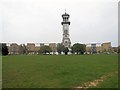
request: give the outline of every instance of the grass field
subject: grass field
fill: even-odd
[[[2,58],[3,72],[3,78],[2,76],[3,82],[3,88],[71,88],[79,86],[81,86],[83,83],[93,81],[100,78],[101,76],[106,75],[109,73],[113,72],[113,73],[117,71],[118,69],[118,56],[116,55],[66,55],[68,56],[62,55],[21,55],[17,55],[15,56],[5,56]],[[110,88],[117,88],[118,86],[118,76],[117,74],[113,74],[112,76],[107,78],[102,82],[98,85],[95,87]]]

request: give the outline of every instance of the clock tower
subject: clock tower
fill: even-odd
[[[69,26],[70,24],[69,19],[70,15],[65,12],[62,16],[63,20],[61,23],[63,27],[63,36],[62,43],[65,47],[70,48],[71,42],[70,43],[69,32]]]

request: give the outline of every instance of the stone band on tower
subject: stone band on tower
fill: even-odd
[[[65,47],[70,48],[71,44],[69,36],[69,26],[70,24],[69,19],[70,15],[65,12],[66,13],[62,15],[63,21],[61,23],[63,26],[63,36],[62,43]]]

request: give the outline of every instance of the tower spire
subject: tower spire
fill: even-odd
[[[66,12],[66,7],[65,9],[65,14]]]

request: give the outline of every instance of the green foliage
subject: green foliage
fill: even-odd
[[[81,44],[77,43],[73,45],[72,48],[71,48],[73,53],[81,54],[85,54],[84,53],[86,49],[86,48],[85,44]]]
[[[68,54],[69,50],[69,49],[62,44],[59,44],[57,47],[57,51],[60,55],[62,51],[63,52],[64,52],[66,56]]]
[[[65,47],[63,46],[65,45],[59,44],[57,47],[57,51],[60,55],[61,53],[62,52],[63,52]]]
[[[38,51],[40,54],[44,54],[49,53],[49,55],[51,51],[52,51],[50,47],[45,45],[45,46],[40,47],[40,50]]]
[[[0,42],[0,55],[2,55],[2,44]]]
[[[3,55],[2,67],[3,71],[2,72],[2,84],[3,88],[71,88],[75,87],[80,86],[84,83],[89,81],[93,81],[100,78],[102,76],[107,74],[118,70],[118,55],[106,55],[103,54],[99,55],[71,55],[67,56],[63,55],[46,55],[48,56],[40,55],[24,55],[8,56],[4,57]],[[109,83],[109,85],[107,84],[103,84],[109,87],[112,86],[113,88],[117,86],[117,83],[115,86],[115,83]],[[117,82],[116,79],[110,79],[109,82]],[[101,88],[104,86],[100,86]],[[117,76],[113,77],[116,78],[116,77]],[[116,81],[111,81],[114,80]]]
[[[9,51],[8,53],[8,48],[5,43],[2,43],[2,55],[8,55]],[[0,46],[1,48],[1,44]]]
[[[120,46],[118,46],[118,52],[120,55]]]
[[[64,46],[63,51],[65,54],[66,56],[68,54],[69,50],[66,46],[65,48]]]

